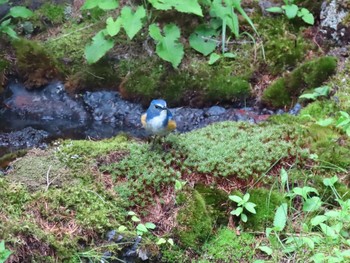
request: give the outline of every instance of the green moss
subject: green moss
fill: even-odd
[[[318,120],[322,118],[327,118],[329,117],[339,110],[338,106],[332,101],[327,100],[329,101],[316,101],[312,103],[310,103],[304,108],[300,111],[300,118],[313,118],[314,120]]]
[[[37,88],[47,84],[54,79],[60,79],[61,75],[57,62],[38,42],[36,42],[24,39],[20,39],[13,42],[16,54],[17,67],[19,75],[24,80],[27,87],[32,88]]]
[[[228,122],[223,122],[214,124],[187,134],[182,134],[176,144],[181,155],[186,157],[182,163],[182,167],[186,167],[194,172],[207,174],[215,176],[245,179],[253,178],[257,178],[267,171],[275,162],[281,158],[297,154],[296,140],[297,136],[293,127],[282,125],[270,125],[266,124],[256,125],[252,125],[244,123]]]
[[[239,236],[235,234],[235,232],[231,230],[226,228],[221,228],[218,232],[213,239],[209,240],[203,247],[202,255],[197,262],[203,263],[208,262],[228,262],[253,262],[254,252],[255,243],[256,241],[253,235],[247,233],[243,233]]]
[[[266,227],[268,227],[272,225],[276,209],[284,202],[286,201],[282,194],[276,191],[272,191],[267,189],[261,188],[255,188],[257,189],[252,189],[248,191],[250,195],[249,201],[254,203],[258,206],[255,207],[256,211],[256,214],[249,214],[247,223],[243,224],[245,228],[254,230],[255,231],[264,231]]]
[[[200,184],[198,184],[195,188],[202,196],[204,198],[207,208],[208,211],[211,217],[217,225],[227,225],[228,223],[228,219],[229,217],[227,213],[228,209],[227,205],[228,201],[228,195],[222,190],[218,189],[214,187],[208,187],[204,185]]]
[[[264,46],[266,58],[266,64],[268,71],[275,75],[280,74],[291,68],[295,67],[298,62],[302,61],[305,56],[306,52],[310,50],[313,46],[303,35],[301,31],[284,16],[277,16],[273,17],[260,16],[252,20],[257,24],[257,29],[264,41]]]
[[[65,18],[65,13],[64,15],[65,7],[64,5],[60,5],[49,3],[44,3],[36,12],[36,13],[45,18],[49,20],[50,23],[55,24],[60,24],[64,22]]]
[[[186,204],[179,210],[176,218],[177,222],[176,232],[183,247],[188,248],[199,249],[203,242],[207,240],[210,237],[212,229],[212,221],[209,214],[204,200],[202,196],[195,190],[191,190],[193,191],[188,192],[188,200]]]
[[[315,88],[319,86],[325,81],[333,74],[335,73],[337,62],[335,57],[326,56],[305,63],[301,65],[294,70],[290,73],[285,75],[285,77],[278,79],[265,90],[262,97],[262,101],[267,104],[276,107],[290,106],[291,101],[296,101],[301,92],[306,89],[311,89]]]
[[[242,100],[250,95],[250,86],[247,80],[251,76],[252,72],[246,60],[245,64],[232,61],[229,65],[224,62],[218,66],[211,66],[202,61],[195,61],[190,65],[178,70],[171,69],[165,64],[157,59],[140,59],[126,65],[122,63],[119,69],[120,73],[130,71],[131,72],[127,77],[121,88],[122,94],[125,98],[139,100],[146,105],[153,97],[161,97],[168,101],[169,105],[190,104],[194,106],[199,106],[209,102]]]

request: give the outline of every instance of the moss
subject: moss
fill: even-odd
[[[19,75],[25,83],[27,88],[38,88],[43,86],[47,84],[54,79],[58,79],[62,76],[60,71],[57,65],[57,61],[37,42],[27,40],[23,39],[20,39],[13,42],[16,54],[17,67]]]
[[[288,106],[292,100],[296,101],[298,96],[300,95],[303,90],[315,88],[321,85],[325,81],[333,74],[335,73],[337,62],[335,57],[326,56],[305,63],[301,65],[291,72],[292,73],[287,74],[282,78],[278,79],[266,89],[265,89],[262,97],[262,101],[267,104],[276,107]]]
[[[246,180],[250,178],[257,178],[267,171],[275,162],[281,158],[297,154],[296,140],[297,138],[294,128],[288,126],[263,124],[259,125],[252,125],[244,123],[226,122],[214,124],[187,134],[182,134],[176,144],[183,158],[182,167],[186,167],[196,173],[208,174],[214,176],[234,178],[238,178]]]
[[[256,214],[249,214],[248,221],[244,225],[245,228],[254,230],[255,231],[264,231],[266,227],[268,227],[272,225],[276,209],[284,202],[286,201],[282,194],[276,191],[271,190],[262,188],[255,188],[257,189],[252,189],[247,192],[251,195],[249,201],[254,203],[258,206],[255,207],[256,211]]]
[[[202,255],[197,262],[203,263],[206,262],[245,262],[253,262],[254,252],[255,243],[256,241],[253,235],[247,233],[243,233],[238,236],[235,232],[231,230],[226,228],[221,228],[215,236],[204,245]]]
[[[192,64],[178,70],[171,69],[165,64],[157,59],[140,59],[132,62],[131,65],[124,62],[120,65],[119,70],[120,74],[126,75],[126,71],[130,71],[121,86],[121,92],[123,96],[128,99],[139,100],[146,106],[153,97],[162,97],[171,105],[187,104],[193,106],[202,106],[209,103],[221,101],[240,101],[250,96],[250,86],[247,79],[251,77],[252,71],[247,61],[243,62],[224,62],[219,66],[211,66],[203,61],[194,61]]]
[[[252,20],[257,24],[257,29],[264,41],[264,46],[266,58],[266,64],[263,63],[264,67],[267,66],[268,71],[275,75],[280,74],[296,66],[298,62],[302,61],[306,54],[313,46],[302,34],[301,30],[300,30],[284,16],[271,17],[259,16]]]
[[[207,240],[211,234],[212,228],[212,221],[208,212],[205,202],[203,198],[196,190],[193,190],[188,193],[188,201],[179,211],[176,218],[177,224],[176,232],[180,242],[183,247],[198,250],[203,242]]]
[[[64,5],[60,5],[49,3],[45,3],[35,12],[38,14],[42,17],[47,19],[50,23],[55,24],[60,24],[64,22],[65,18],[65,13],[64,15],[65,7]]]
[[[327,100],[329,101],[316,101],[307,105],[307,106],[300,111],[300,118],[313,118],[314,120],[318,120],[322,118],[325,118],[330,117],[335,114],[339,108],[338,107],[334,102]]]
[[[214,187],[208,187],[204,185],[200,184],[198,184],[195,188],[202,196],[204,199],[209,213],[216,225],[227,225],[228,223],[228,218],[229,218],[227,213],[228,209],[227,210],[228,195],[222,190],[218,189]]]

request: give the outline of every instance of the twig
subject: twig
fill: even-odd
[[[50,183],[49,177],[50,171],[52,166],[50,165],[46,174],[46,181],[47,185],[46,186],[46,190],[44,191],[48,191],[49,186],[51,185],[52,181]]]

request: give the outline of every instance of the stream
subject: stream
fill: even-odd
[[[145,110],[141,105],[124,100],[120,96],[118,92],[108,91],[86,92],[82,94],[72,96],[65,92],[62,82],[55,81],[39,90],[28,91],[23,84],[13,80],[6,88],[5,92],[0,96],[0,157],[7,153],[21,149],[35,147],[46,148],[50,141],[60,138],[83,139],[88,138],[97,139],[108,138],[122,132],[135,137],[146,137],[147,135],[141,126],[140,117]],[[201,109],[182,107],[171,109],[177,124],[177,132],[185,132],[202,127],[214,122],[229,120],[234,121],[246,121],[256,123],[265,120],[272,114],[277,113],[270,110],[247,107],[238,109],[234,108],[226,108],[219,106],[214,106]]]

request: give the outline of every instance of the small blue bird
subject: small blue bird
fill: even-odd
[[[147,113],[142,114],[141,118],[141,122],[143,126],[148,133],[153,135],[164,136],[176,129],[176,123],[173,119],[172,113],[168,110],[167,105],[165,101],[161,99],[156,99],[151,101],[150,105],[146,112]]]

